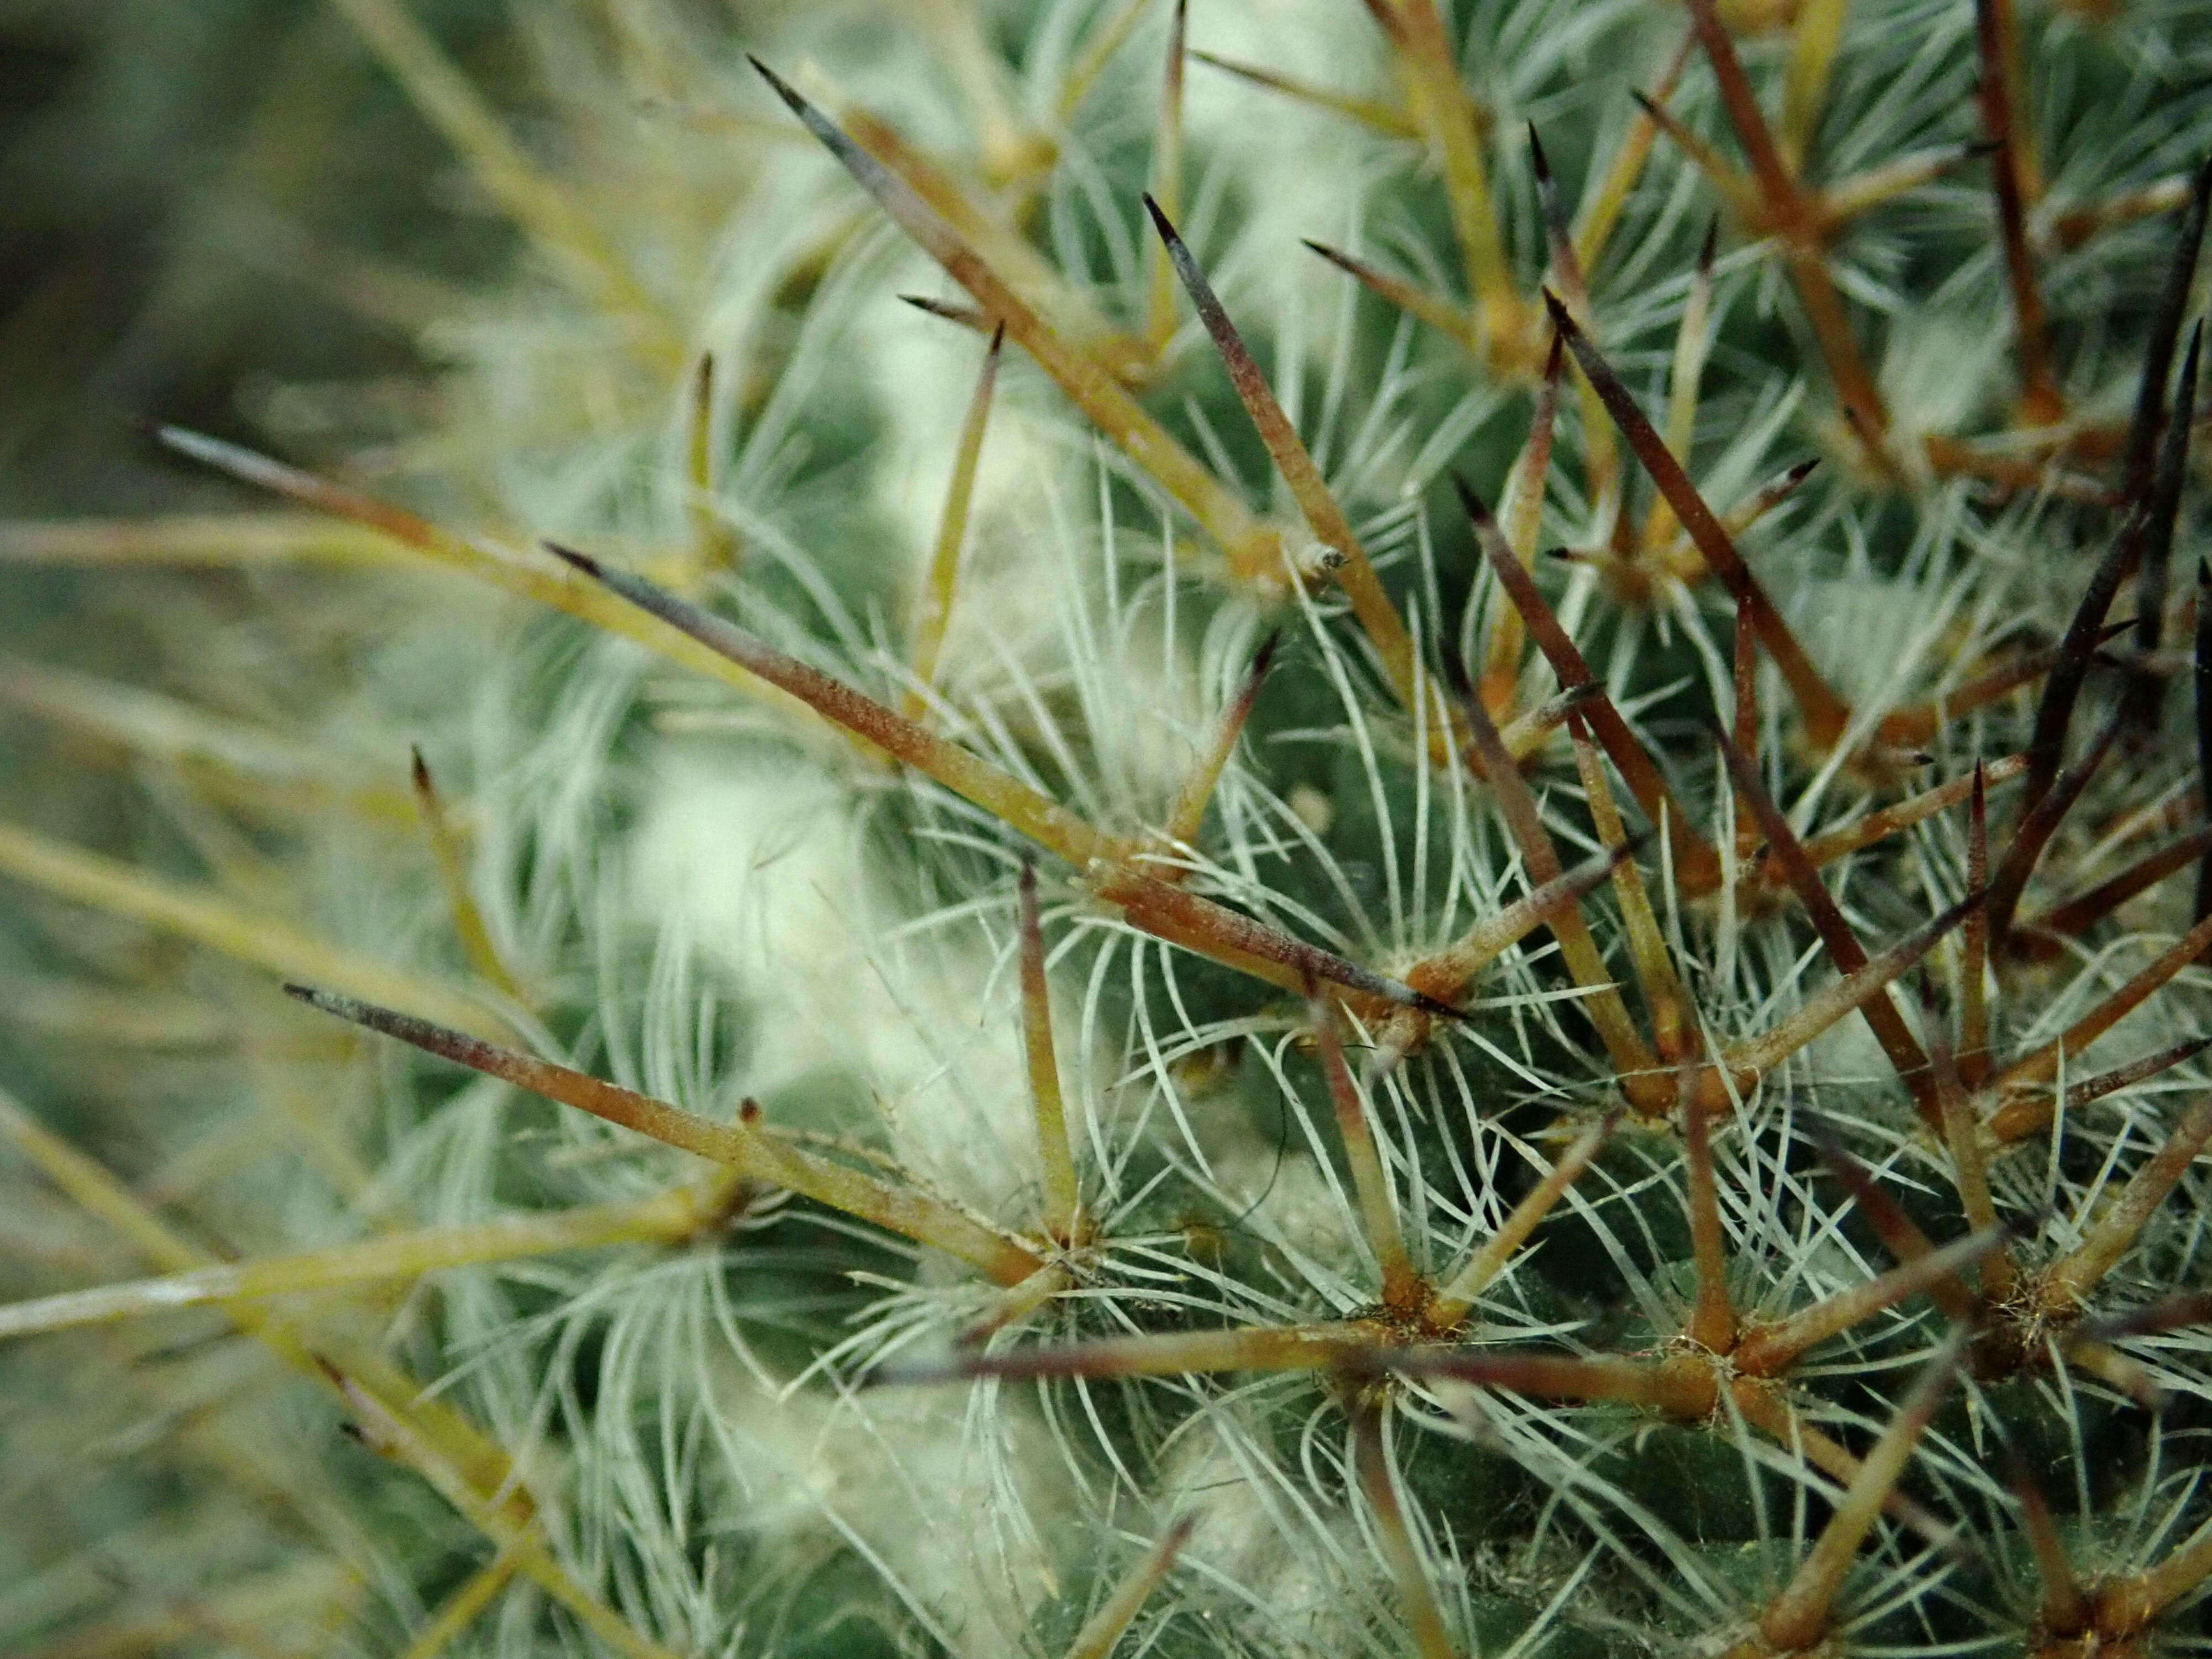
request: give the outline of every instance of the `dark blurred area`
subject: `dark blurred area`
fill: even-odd
[[[378,614],[362,606],[365,587],[320,565],[12,557],[8,532],[24,522],[264,510],[268,501],[160,449],[140,428],[148,420],[184,424],[318,464],[343,452],[372,422],[345,418],[366,402],[408,396],[423,383],[425,331],[469,283],[505,259],[510,233],[452,179],[453,158],[328,0],[0,0],[0,677],[76,672],[275,732],[296,729],[330,689],[348,684],[349,652]],[[191,826],[217,822],[174,768],[41,705],[0,695],[0,817],[81,847],[197,878],[249,844],[191,841]],[[11,882],[0,884],[0,975],[81,972],[71,954],[88,937],[81,912]],[[514,42],[503,0],[419,0],[410,5],[473,76],[510,80]],[[15,1087],[37,1098],[35,1063],[0,1031]],[[384,759],[404,779],[404,753]]]
[[[504,229],[437,187],[450,154],[415,116],[339,15],[318,0],[0,0],[0,516],[125,514],[228,497],[151,451],[131,422],[155,417],[235,435],[253,435],[255,404],[272,385],[370,379],[411,367],[441,282],[481,270],[504,246]],[[496,76],[508,41],[495,0],[415,9],[474,72]]]

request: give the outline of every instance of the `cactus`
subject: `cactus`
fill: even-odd
[[[0,1620],[12,1651],[84,1654],[207,1647],[373,1653],[1715,1656],[2190,1653],[2212,1639],[2203,1006],[2212,936],[2212,616],[2197,584],[2197,259],[2212,173],[2202,7],[1859,0],[924,3],[711,14],[654,0],[516,9],[508,45],[464,72],[405,0],[333,0],[362,47],[453,149],[458,202],[301,259],[355,303],[420,326],[416,380],[263,395],[254,443],[159,426],[174,463],[239,487],[221,513],[0,526],[11,563],[74,562],[149,645],[90,672],[86,633],[0,665],[0,694],[70,742],[0,832],[12,999],[0,1109],[19,1266],[0,1316],[13,1491]],[[411,245],[489,211],[515,236],[498,275],[449,294],[405,269]]]

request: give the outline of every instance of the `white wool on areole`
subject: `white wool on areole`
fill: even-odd
[[[1066,1462],[1031,1409],[1003,1396],[981,1412],[967,1389],[887,1389],[860,1395],[776,1385],[745,1365],[720,1364],[708,1392],[720,1477],[762,1556],[751,1571],[764,1578],[805,1563],[825,1546],[842,1544],[864,1554],[884,1583],[959,1659],[985,1659],[1020,1650],[1036,1611],[1059,1588],[1066,1565],[1052,1543],[1078,1491]]]
[[[1034,1131],[1017,1028],[982,994],[994,972],[992,952],[939,933],[893,940],[886,929],[906,920],[891,899],[888,872],[871,852],[856,796],[832,777],[768,751],[738,757],[690,756],[663,761],[642,809],[632,856],[635,898],[644,921],[681,915],[684,932],[737,988],[755,1058],[744,1087],[765,1097],[829,1077],[866,1091],[878,1127],[901,1164],[995,1219],[1020,1222],[1018,1196],[1036,1180]]]

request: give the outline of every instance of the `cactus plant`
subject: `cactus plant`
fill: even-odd
[[[14,892],[5,1129],[20,1289],[0,1312],[13,1491],[0,1620],[15,1650],[697,1654],[2126,1655],[2197,1651],[2212,1634],[2203,1006],[2212,937],[2212,610],[2197,604],[2198,252],[2212,176],[2202,6],[1905,0],[863,3],[727,16],[659,0],[519,9],[472,80],[404,0],[333,4],[457,158],[446,207],[309,263],[364,307],[440,309],[413,380],[260,392],[253,443],[165,424],[154,440],[241,490],[222,514],[8,525],[7,558],[96,565],[143,651],[54,629],[0,683],[58,743],[0,845]],[[490,211],[516,233],[498,280],[445,297],[404,268],[410,238]]]

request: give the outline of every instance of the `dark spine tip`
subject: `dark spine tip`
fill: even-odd
[[[1719,227],[1719,215],[1714,214],[1709,219],[1698,258],[1698,270],[1701,276],[1710,277],[1716,257]]]
[[[542,543],[544,549],[573,568],[596,580],[605,580],[605,570],[598,561],[586,555],[556,542],[548,540]]]
[[[1142,194],[1142,201],[1158,232],[1171,249],[1180,245],[1182,240],[1175,228],[1150,191]]]
[[[1455,650],[1440,653],[1440,667],[1449,689],[1456,698],[1465,702],[1474,696],[1472,678],[1463,655]]]
[[[1279,628],[1270,632],[1262,641],[1254,655],[1247,674],[1248,680],[1255,684],[1265,678],[1280,648],[1284,636],[1283,630]]]
[[[411,780],[416,791],[422,794],[428,794],[433,787],[431,777],[419,744],[410,744],[410,748]]]
[[[1463,513],[1479,529],[1495,522],[1487,506],[1460,472],[1455,469],[1450,473],[1451,483]]]
[[[1526,124],[1534,173],[1540,186],[1549,188],[1553,181],[1553,175],[1548,159],[1534,121],[1530,120]]]

